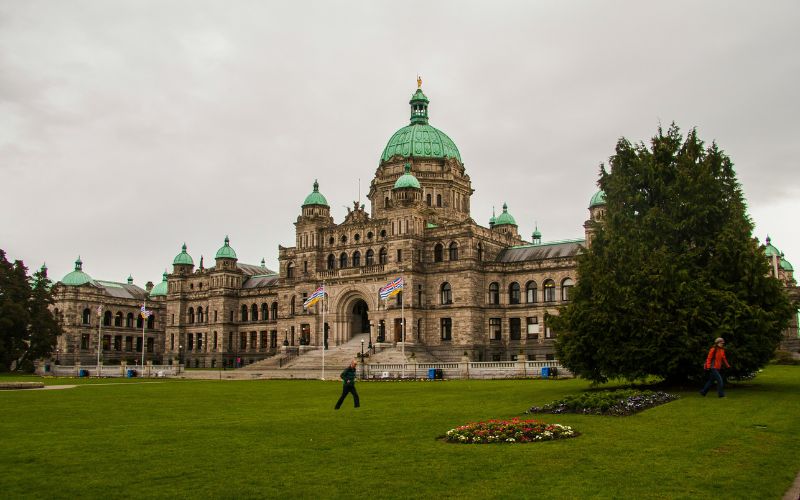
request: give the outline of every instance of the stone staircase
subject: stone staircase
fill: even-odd
[[[324,355],[325,369],[338,370],[340,371],[349,365],[350,361],[357,358],[357,354],[361,353],[361,340],[364,340],[365,351],[369,341],[369,334],[354,335],[348,342],[337,346],[329,346],[329,349],[325,351]],[[305,353],[284,364],[284,368],[313,370],[322,368],[323,351],[319,348]]]

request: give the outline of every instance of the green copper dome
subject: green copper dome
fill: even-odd
[[[496,217],[494,225],[496,226],[501,225],[516,225],[516,221],[512,215],[508,213],[507,206],[504,202],[503,208],[503,212],[500,216]]]
[[[776,247],[771,244],[771,240],[769,236],[768,235],[766,239],[765,254],[767,257],[780,256],[780,252]]]
[[[150,292],[149,296],[151,297],[162,296],[166,296],[168,289],[167,274],[166,270],[163,274],[163,278],[161,282],[154,286]]]
[[[225,258],[232,259],[237,259],[237,256],[233,248],[229,246],[229,238],[226,234],[224,241],[224,245],[218,250],[216,254],[215,259]]]
[[[593,195],[590,201],[589,209],[597,206],[601,206],[606,204],[606,199],[604,191],[600,190]]]
[[[783,259],[783,256],[781,256],[781,260],[780,265],[781,269],[788,272],[793,272],[793,267],[788,261]]]
[[[187,252],[187,247],[185,243],[182,246],[182,251],[175,258],[172,265],[194,265],[193,260]]]
[[[420,88],[417,90],[409,102],[411,106],[411,124],[397,131],[389,140],[381,156],[381,161],[387,161],[396,155],[407,158],[411,157],[430,158],[444,158],[453,157],[461,161],[460,153],[452,140],[444,133],[428,124],[428,113],[427,109],[429,101]]]
[[[532,238],[534,239],[538,239],[540,240],[542,236],[541,232],[538,230],[538,226],[537,226],[532,234]]]
[[[75,269],[71,272],[66,275],[61,281],[62,284],[69,286],[80,286],[92,282],[92,279],[89,275],[82,271],[82,262],[79,256],[75,263]]]
[[[329,206],[327,201],[325,197],[319,192],[319,184],[316,178],[313,187],[313,191],[305,199],[302,206],[313,205],[318,205]]]
[[[394,189],[407,188],[412,188],[421,189],[420,183],[416,177],[411,173],[411,167],[410,163],[405,163],[405,173],[398,178],[394,185]]]

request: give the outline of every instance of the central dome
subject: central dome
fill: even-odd
[[[383,152],[381,160],[386,161],[397,155],[406,158],[412,157],[425,158],[455,158],[462,162],[458,149],[452,140],[443,132],[428,124],[427,108],[429,100],[419,88],[410,100],[411,110],[411,123],[394,133],[388,142]]]

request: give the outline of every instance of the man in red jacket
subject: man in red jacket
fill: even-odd
[[[716,379],[718,395],[720,398],[725,397],[723,389],[723,380],[719,372],[723,362],[727,368],[731,368],[726,358],[724,347],[725,343],[724,339],[720,337],[715,340],[715,344],[709,351],[705,365],[705,369],[710,371],[708,381],[700,392],[702,396],[706,395],[712,384]]]

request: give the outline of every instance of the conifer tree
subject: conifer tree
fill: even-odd
[[[707,148],[692,129],[684,139],[674,123],[665,134],[660,127],[649,148],[644,143],[632,144],[622,137],[618,142],[607,171],[601,164],[599,187],[605,192],[606,212],[587,251],[578,259],[578,279],[571,302],[549,321],[558,333],[557,353],[562,364],[578,375],[596,382],[618,377],[634,380],[654,374],[674,383],[702,376],[704,357],[716,337],[725,337],[732,376],[749,375],[769,361],[793,312],[781,283],[770,275],[763,249],[752,236],[752,224],[730,159],[713,143]]]
[[[32,372],[34,360],[47,357],[51,354],[56,343],[57,338],[62,332],[61,327],[50,308],[54,301],[50,289],[52,284],[47,275],[47,268],[43,267],[33,275],[32,283],[31,296],[29,303],[29,309],[30,321],[28,331],[28,342],[27,349],[20,361],[20,369]]]
[[[27,276],[27,270],[22,262],[18,260],[12,263],[7,260],[5,252],[0,248],[0,370],[8,371],[15,365],[27,348],[26,344],[30,314],[28,307],[31,291]]]

